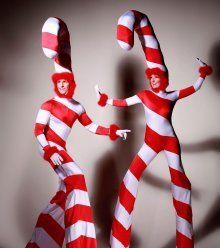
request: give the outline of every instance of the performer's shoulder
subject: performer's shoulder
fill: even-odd
[[[71,102],[74,108],[74,111],[78,113],[80,116],[84,111],[85,113],[85,109],[81,103],[74,99],[71,99]]]
[[[144,97],[151,92],[150,91],[150,90],[145,89],[147,90],[143,90],[139,91],[136,95],[140,98],[143,98]]]
[[[50,100],[46,100],[42,105],[41,103],[41,109],[49,111],[51,110],[53,103],[53,99],[48,99]]]

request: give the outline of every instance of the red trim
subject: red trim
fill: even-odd
[[[199,68],[200,77],[205,78],[207,76],[211,75],[213,71],[212,67],[208,65],[206,65]]]
[[[44,155],[44,159],[48,161],[49,161],[51,156],[55,153],[58,153],[58,151],[57,147],[54,146],[52,147],[48,145],[47,146],[43,148],[44,152],[45,152]]]
[[[108,95],[102,93],[101,95],[100,93],[100,98],[98,102],[98,106],[99,105],[103,107],[106,106],[108,98]]]
[[[116,133],[118,129],[119,131],[119,127],[117,125],[113,124],[111,125],[110,126],[109,131],[110,131],[109,135],[110,139],[114,141],[115,140],[119,137],[118,136]]]

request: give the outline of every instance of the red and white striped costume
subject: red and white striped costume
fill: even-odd
[[[54,248],[61,247],[65,237],[66,243],[66,247],[78,247],[93,248],[97,247],[96,242],[96,238],[91,209],[88,195],[84,176],[81,169],[71,157],[66,150],[66,141],[74,123],[77,119],[86,129],[93,133],[103,135],[109,135],[109,129],[95,124],[90,119],[81,104],[72,99],[67,99],[56,96],[42,105],[37,116],[35,128],[35,134],[38,141],[41,154],[44,155],[44,148],[47,146],[55,146],[64,160],[61,166],[55,166],[51,161],[51,165],[58,176],[60,180],[60,186],[56,194],[52,199],[50,203],[40,215],[30,242],[26,247]]]
[[[107,128],[97,125],[91,121],[82,105],[72,98],[75,86],[71,65],[69,33],[66,24],[61,20],[57,18],[51,17],[45,23],[42,30],[42,45],[45,55],[54,61],[55,69],[56,73],[52,77],[57,95],[59,92],[56,87],[58,80],[65,79],[69,86],[67,94],[56,96],[52,99],[42,104],[37,116],[35,128],[35,134],[38,141],[41,155],[49,162],[59,178],[60,184],[57,192],[48,205],[39,216],[38,220],[31,239],[26,248],[58,248],[63,246],[64,238],[67,248],[97,248],[95,231],[91,209],[84,176],[82,170],[71,157],[66,150],[66,141],[75,122],[77,120],[87,129],[91,132],[97,134],[110,136],[111,139],[116,139],[118,135],[116,133],[118,129],[115,124]],[[59,166],[51,159],[53,155],[63,160]]]
[[[100,94],[99,104],[104,107],[106,103],[118,107],[124,107],[140,103],[144,106],[146,121],[146,131],[143,145],[131,164],[120,186],[118,199],[115,211],[111,233],[111,238],[110,242],[112,248],[120,248],[129,247],[131,233],[132,215],[137,194],[139,181],[143,172],[160,151],[164,151],[168,162],[171,178],[172,186],[173,202],[176,212],[176,240],[178,248],[194,248],[192,220],[191,197],[191,185],[184,171],[181,160],[181,154],[179,142],[176,136],[173,128],[171,119],[174,106],[177,101],[194,93],[200,88],[206,75],[206,67],[200,70],[200,76],[196,82],[191,86],[185,89],[169,92],[165,90],[168,84],[168,72],[166,68],[160,46],[148,17],[144,14],[137,11],[128,11],[119,18],[118,24],[117,37],[119,44],[123,49],[128,50],[133,47],[134,39],[134,30],[138,34],[145,56],[148,68],[145,73],[149,79],[152,74],[158,75],[161,79],[161,88],[158,90],[145,90],[140,92],[134,96],[122,100],[114,99],[108,99],[107,94]]]

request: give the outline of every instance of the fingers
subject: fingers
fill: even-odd
[[[56,153],[52,155],[51,160],[53,163],[53,164],[58,166],[62,164],[63,160],[63,158],[57,153]]]
[[[198,58],[197,57],[197,62],[198,62],[200,66],[205,66],[207,64],[205,63],[201,60]]]
[[[101,92],[98,85],[95,85],[95,90],[97,98],[101,98],[100,97]]]
[[[127,133],[124,133],[122,139],[125,140],[127,139]]]

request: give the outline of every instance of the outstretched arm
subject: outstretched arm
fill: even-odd
[[[58,150],[56,146],[51,147],[45,136],[44,132],[45,128],[49,121],[51,114],[51,105],[50,101],[48,101],[43,104],[38,112],[35,125],[34,132],[38,142],[44,151],[44,159],[48,161],[52,161],[54,165],[58,165],[57,166],[62,164],[63,158],[58,154]]]
[[[101,92],[97,84],[95,87],[95,89],[98,101],[98,104],[103,107],[104,106],[106,106],[106,104],[119,107],[124,107],[134,105],[140,103],[142,103],[141,102],[140,98],[136,95],[133,96],[125,99],[113,99],[109,98],[106,94],[102,93]]]
[[[196,92],[200,89],[206,77],[212,73],[212,69],[211,67],[207,65],[199,59],[197,59],[200,66],[199,71],[200,75],[196,82],[191,86],[184,89],[178,90],[171,93],[172,95],[173,93],[174,98],[177,100],[184,98],[191,95]]]
[[[79,117],[78,119],[81,124],[89,131],[96,134],[100,135],[104,135],[109,136],[111,140],[115,140],[119,137],[121,137],[125,140],[127,137],[127,133],[131,131],[129,130],[120,130],[118,126],[113,124],[108,128],[95,124],[90,118],[87,114],[83,108],[83,111]]]

